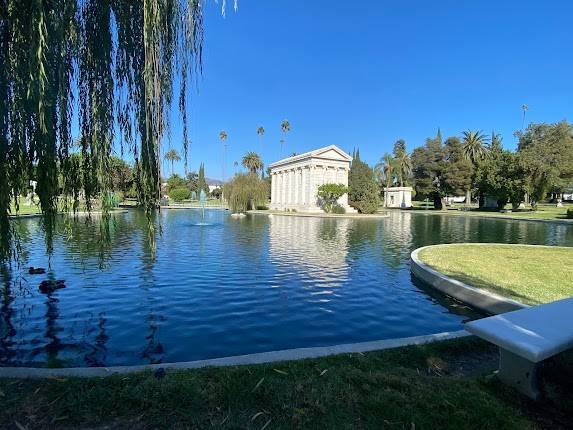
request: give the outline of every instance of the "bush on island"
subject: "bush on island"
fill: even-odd
[[[341,184],[329,183],[321,185],[318,189],[318,196],[322,202],[322,206],[325,212],[329,213],[333,212],[333,208],[337,206],[337,200],[349,191],[345,185]]]
[[[247,210],[254,209],[258,206],[265,205],[267,201],[269,183],[260,179],[258,175],[254,173],[240,173],[224,185],[223,192],[223,196],[227,201],[232,213],[245,213]]]
[[[177,202],[181,202],[181,201],[189,199],[191,196],[191,192],[188,188],[184,187],[178,187],[180,188],[175,188],[169,191],[169,197],[173,200]]]
[[[332,213],[335,214],[345,214],[346,212],[345,208],[344,207],[337,204],[332,208]]]
[[[569,219],[573,219],[573,208],[569,208],[567,211],[567,218]]]

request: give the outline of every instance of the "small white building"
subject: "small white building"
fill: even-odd
[[[384,207],[391,208],[403,208],[403,209],[412,207],[412,187],[390,187],[388,188],[384,188]]]
[[[298,212],[323,212],[317,193],[318,187],[326,183],[332,183],[348,185],[348,175],[352,158],[334,144],[326,147],[284,159],[270,165],[271,173],[271,201],[270,210],[294,210]],[[346,212],[354,213],[357,211],[348,205],[348,197],[346,193],[338,200],[338,204],[346,209]]]

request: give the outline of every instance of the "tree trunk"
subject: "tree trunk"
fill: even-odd
[[[466,206],[470,206],[471,204],[471,190],[468,189],[466,192],[466,198],[465,202]]]
[[[442,210],[443,208],[443,204],[441,196],[437,193],[433,195],[434,207],[434,208],[438,210]]]

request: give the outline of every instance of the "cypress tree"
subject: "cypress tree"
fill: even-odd
[[[207,195],[209,192],[209,188],[207,182],[206,184],[204,165],[202,162],[199,169],[198,180],[197,185],[198,193],[200,193],[200,190],[204,190]]]
[[[375,213],[378,208],[379,202],[379,191],[372,168],[364,162],[360,160],[359,150],[357,150],[354,155],[349,174],[349,185],[350,189],[349,196],[349,204],[361,212],[368,214]]]

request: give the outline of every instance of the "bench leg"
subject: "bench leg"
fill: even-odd
[[[537,364],[529,361],[509,351],[500,348],[500,360],[498,376],[501,381],[513,387],[534,400],[538,398],[539,392],[537,382]]]

